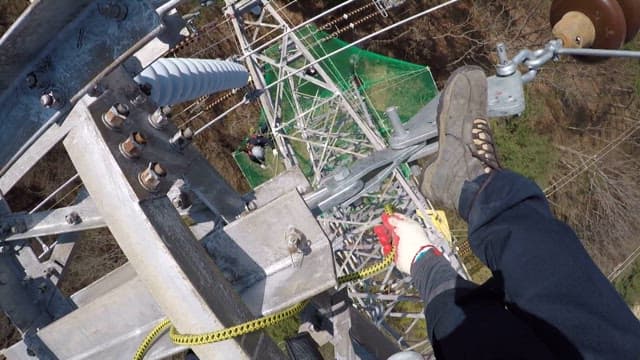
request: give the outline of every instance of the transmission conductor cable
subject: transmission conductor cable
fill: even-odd
[[[423,16],[451,5],[460,1],[461,0],[450,0],[446,2],[411,16],[368,35],[332,52],[313,61],[299,69],[298,72],[303,71],[337,54],[383,33],[412,21]],[[282,81],[286,80],[297,74],[295,73],[290,73],[267,86],[263,89],[259,90],[268,90]]]
[[[357,0],[348,0],[344,2],[319,14],[296,26],[286,31],[280,35],[270,40],[240,57],[239,60],[243,60],[247,57],[260,51],[279,40],[283,37],[317,20]],[[280,9],[275,10],[279,11]]]
[[[421,17],[451,5],[460,1],[461,0],[451,0],[423,11],[395,23],[370,34],[328,54],[313,61],[299,69],[298,72],[303,71],[323,61],[348,49],[353,46],[360,44],[383,33]],[[256,89],[265,91],[268,90],[282,81],[286,80],[297,74],[295,73],[290,73],[281,78],[262,89]],[[220,118],[220,116],[197,130],[194,136],[200,133]],[[239,58],[243,59],[262,48],[258,47]],[[245,103],[244,100],[233,106],[234,109]],[[301,26],[301,24],[284,34],[286,34]],[[318,15],[312,19],[317,19],[320,15]],[[345,4],[351,1],[347,1]]]

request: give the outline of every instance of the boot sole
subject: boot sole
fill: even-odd
[[[447,123],[447,118],[450,117],[452,112],[460,112],[453,118],[463,118],[463,122],[461,123],[463,136],[460,140],[464,141],[464,124],[468,122],[470,124],[477,118],[486,119],[487,109],[487,84],[485,72],[480,67],[474,66],[466,66],[456,70],[450,77],[441,95],[438,107],[438,111],[437,124],[439,132],[439,139],[440,148],[434,161],[427,167],[422,180],[422,185],[423,193],[437,202],[441,203],[447,207],[453,207],[457,209],[457,202],[449,203],[443,198],[443,194],[433,193],[430,184],[443,181],[437,169],[449,166],[451,166],[451,154],[442,152],[442,145],[445,143]],[[469,85],[469,91],[464,99],[466,105],[464,109],[455,107],[455,100],[460,97],[454,96],[454,92],[459,90],[459,86],[455,82],[460,81],[460,74],[470,74],[465,76],[466,80]]]
[[[487,96],[488,91],[487,88],[486,76],[482,68],[475,66],[464,66],[453,72],[446,84],[438,105],[438,110],[437,124],[439,132],[439,144],[443,143],[444,138],[446,135],[445,123],[444,119],[449,116],[452,98],[451,94],[455,89],[453,82],[458,80],[458,75],[465,73],[477,73],[483,77],[482,87],[476,84],[471,89],[469,103],[473,103],[472,99],[479,95],[480,97],[480,109],[471,109],[470,113],[465,114],[465,117],[472,117],[472,121],[478,118],[487,119],[487,105],[488,101]],[[442,154],[440,150],[432,166],[437,166],[442,160]]]

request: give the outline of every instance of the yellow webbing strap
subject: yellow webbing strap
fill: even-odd
[[[306,306],[307,302],[305,301],[282,311],[231,327],[203,334],[181,334],[171,325],[170,321],[166,319],[160,322],[145,338],[134,355],[133,360],[142,360],[144,356],[159,335],[170,328],[169,336],[174,343],[180,345],[202,345],[227,340],[263,329],[278,323],[298,313]],[[359,271],[342,276],[338,278],[338,283],[343,284],[349,282],[368,278],[376,274],[390,266],[393,262],[395,255],[395,248],[380,262],[367,267]]]

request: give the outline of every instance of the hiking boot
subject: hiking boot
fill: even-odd
[[[479,176],[501,168],[499,164],[491,130],[487,118],[487,80],[483,70],[475,66],[466,66],[455,71],[449,79],[441,95],[438,109],[439,149],[436,159],[424,172],[421,188],[427,198],[449,208],[458,210],[461,191],[465,181],[472,181]]]

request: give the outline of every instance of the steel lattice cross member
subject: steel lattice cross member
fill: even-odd
[[[11,117],[2,123],[3,136],[20,133],[11,139],[17,152],[7,150],[0,179],[0,194],[8,192],[53,146],[62,141],[88,193],[79,197],[77,205],[26,214],[13,214],[0,195],[0,223],[5,244],[0,261],[2,306],[23,333],[25,339],[3,352],[11,359],[25,359],[34,354],[43,359],[68,358],[120,358],[132,355],[147,331],[166,315],[182,333],[201,333],[237,324],[274,311],[336,285],[334,271],[316,272],[316,268],[334,269],[329,242],[297,191],[309,187],[305,178],[291,170],[244,198],[234,191],[198,152],[187,143],[171,146],[169,139],[178,130],[170,124],[161,129],[147,121],[158,109],[131,78],[167,50],[182,25],[175,13],[165,16],[177,0],[154,9],[124,1],[114,4],[99,1],[57,4],[66,8],[61,18],[83,17],[74,23],[53,21],[52,26],[63,32],[76,32],[80,37],[60,37],[54,54],[40,54],[60,69],[74,64],[80,75],[71,83],[61,82],[45,101],[31,96],[43,82],[20,82],[3,93],[3,101],[16,96],[43,119],[39,124],[14,122]],[[73,232],[108,226],[130,262],[67,299],[54,288],[73,247]],[[251,357],[282,358],[281,352],[264,333],[258,332],[218,344],[198,346],[195,352],[202,358],[246,358]],[[81,66],[85,57],[73,55],[101,37],[84,28],[96,19],[107,22],[90,31],[117,27],[124,37],[134,37],[127,43],[114,36],[101,46],[120,46],[113,53],[88,67]],[[285,234],[292,227],[308,236],[311,253],[298,264],[289,263],[291,256]],[[31,22],[55,11],[37,0],[9,33],[16,36],[33,30]],[[48,261],[41,261],[28,246],[30,237],[61,234]],[[169,343],[166,337],[161,339],[149,356],[159,358],[184,350]],[[186,209],[172,196],[169,200],[167,193],[184,193],[174,184],[181,183],[194,205]],[[41,42],[13,50],[19,58],[40,51]],[[216,238],[234,245],[216,251],[218,265],[206,251],[217,248]],[[53,67],[39,70],[35,80],[60,76]],[[140,11],[149,21],[136,23],[132,34],[126,29]],[[263,220],[275,213],[285,221],[275,224]],[[262,226],[258,247],[255,234],[243,230]],[[14,62],[6,66],[28,68],[34,64]],[[251,202],[259,210],[246,214],[246,202]],[[233,264],[254,262],[254,267],[238,269]],[[205,248],[199,241],[209,233],[211,237]],[[75,51],[63,51],[70,42],[77,46]],[[292,295],[277,289],[297,290]],[[314,274],[314,281],[309,283],[307,274]],[[3,73],[2,81],[14,81]],[[155,38],[164,31],[162,42]]]

